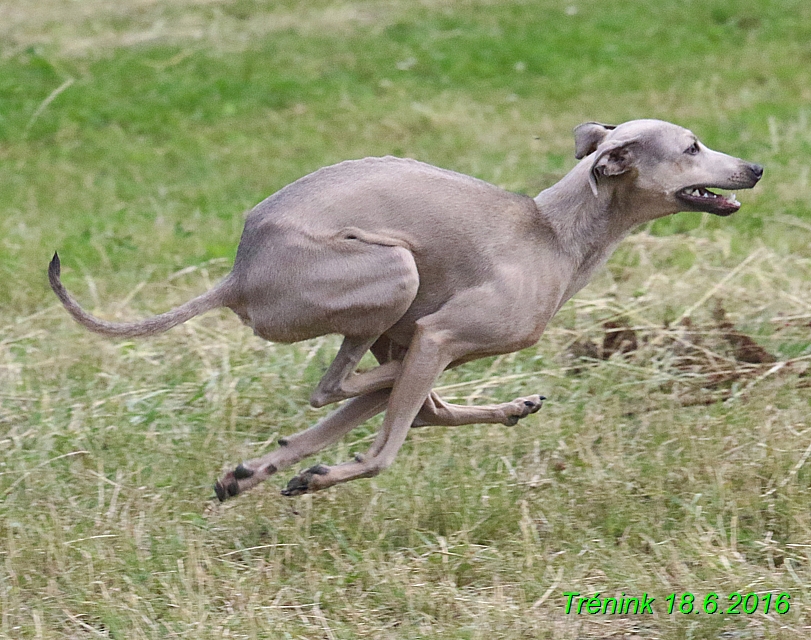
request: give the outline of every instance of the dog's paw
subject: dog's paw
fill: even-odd
[[[329,474],[329,468],[320,464],[312,467],[304,471],[291,479],[288,483],[286,488],[281,491],[281,494],[285,496],[295,496],[304,494],[319,489],[315,485],[314,479],[319,476],[323,476]]]
[[[215,483],[214,488],[217,497],[220,502],[223,502],[229,498],[238,495],[240,491],[238,480],[234,476],[234,472],[229,472],[220,480]]]
[[[534,395],[523,398],[519,398],[509,403],[506,413],[504,424],[508,426],[514,426],[521,419],[540,410],[546,397],[541,395]]]
[[[219,480],[215,483],[214,488],[217,498],[222,502],[237,495],[246,489],[256,484],[257,478],[261,479],[261,475],[254,478],[257,472],[241,463],[234,470],[227,473]],[[269,465],[265,471],[265,475],[271,475],[275,470],[274,465]]]

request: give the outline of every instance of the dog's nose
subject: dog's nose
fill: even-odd
[[[753,176],[756,180],[760,180],[763,175],[764,171],[763,165],[755,164],[750,164],[750,170]]]

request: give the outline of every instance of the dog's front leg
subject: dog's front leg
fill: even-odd
[[[441,332],[419,327],[416,332],[403,361],[400,375],[394,383],[389,399],[383,424],[374,443],[365,456],[359,456],[353,461],[330,467],[323,465],[314,466],[291,479],[283,493],[285,495],[296,495],[315,491],[358,478],[375,476],[391,465],[405,440],[412,424],[438,376],[454,360],[455,355]]]
[[[412,426],[416,427],[429,426],[459,426],[471,424],[503,424],[509,426],[515,425],[519,420],[540,410],[543,402],[546,398],[542,395],[533,395],[516,399],[510,402],[491,405],[470,406],[449,403],[432,391],[419,412]]]
[[[359,374],[353,373],[365,353],[378,341],[379,337],[365,338],[353,338],[345,337],[335,358],[311,394],[309,401],[313,407],[321,407],[348,398],[391,387],[399,371],[399,363],[383,368],[377,367],[371,371]]]

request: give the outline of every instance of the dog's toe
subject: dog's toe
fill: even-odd
[[[546,397],[542,395],[536,395],[531,397],[524,400],[524,404],[529,410],[529,414],[534,413],[538,411],[542,406],[544,400],[546,400]]]
[[[281,490],[281,495],[288,497],[298,496],[307,493],[308,482],[304,481],[297,476],[289,480],[287,487]]]
[[[540,410],[543,402],[546,398],[541,395],[536,395],[523,398],[519,398],[510,403],[510,409],[508,409],[508,413],[503,422],[506,426],[514,426],[521,419]]]
[[[309,492],[312,481],[315,476],[327,475],[329,472],[329,468],[319,464],[310,468],[291,479],[288,483],[286,488],[281,491],[281,494],[285,496],[295,496],[304,494]]]
[[[216,482],[214,488],[216,495],[220,502],[223,502],[229,498],[238,495],[240,491],[238,482],[233,471],[225,476],[222,480]]]
[[[224,486],[221,482],[217,481],[214,486],[215,493],[217,498],[220,502],[224,502],[228,497]]]
[[[257,474],[255,470],[251,469],[240,463],[233,471],[229,471],[219,480],[215,483],[214,488],[216,495],[221,503],[232,497],[236,496],[246,489],[256,483],[248,480]]]
[[[250,478],[255,474],[254,470],[247,468],[243,464],[239,464],[236,468],[233,473],[234,477],[238,480]]]

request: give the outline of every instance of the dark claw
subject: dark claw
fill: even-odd
[[[224,487],[219,481],[215,483],[214,488],[217,498],[220,502],[224,502],[227,498],[226,492]]]
[[[230,497],[235,496],[239,494],[239,486],[236,479],[232,478],[226,485],[219,481],[214,485],[215,492],[220,502],[223,502]]]
[[[300,495],[307,493],[309,482],[309,477],[305,477],[303,473],[301,476],[296,476],[289,481],[286,488],[281,491],[281,494],[288,497]]]
[[[234,477],[238,480],[250,478],[254,475],[255,471],[248,468],[246,468],[243,464],[239,464],[236,468],[233,473]]]
[[[304,494],[308,492],[311,478],[315,475],[325,475],[329,473],[329,468],[319,464],[303,472],[289,481],[286,488],[281,491],[282,496],[295,496]]]
[[[307,470],[308,473],[316,475],[327,475],[329,472],[329,468],[323,465],[319,464],[314,466]]]
[[[543,401],[547,399],[543,396],[539,396],[539,401],[535,402],[528,400],[524,400],[524,405],[530,409],[529,413],[534,413],[540,410],[542,406]]]

